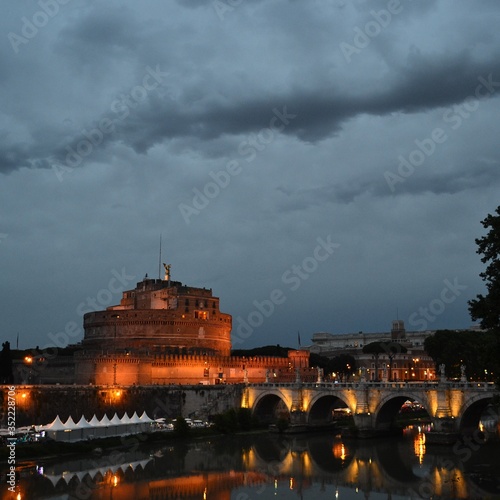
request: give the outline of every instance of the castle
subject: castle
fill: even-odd
[[[218,297],[213,296],[211,289],[191,287],[170,279],[170,265],[165,265],[165,279],[153,279],[146,277],[132,290],[124,291],[119,305],[111,306],[105,310],[86,313],[84,317],[84,338],[81,345],[83,349],[75,355],[75,383],[80,384],[118,384],[122,385],[147,384],[206,384],[256,382],[268,380],[293,381],[298,375],[304,379],[315,379],[316,375],[309,368],[309,351],[289,351],[288,358],[268,357],[230,357],[232,319],[231,315],[220,312]]]

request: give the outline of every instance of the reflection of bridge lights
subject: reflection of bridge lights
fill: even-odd
[[[414,452],[416,456],[419,460],[419,464],[422,465],[426,450],[425,443],[425,435],[422,431],[420,427],[418,428],[418,432],[414,437]]]
[[[289,480],[289,489],[292,490],[293,490],[294,485],[294,481],[292,476]]]
[[[203,496],[203,500],[206,500],[207,498],[207,487],[204,488]]]
[[[117,475],[115,475],[117,474],[113,475],[112,479],[112,483],[115,488],[118,485],[119,481],[119,479]]]
[[[336,458],[341,458],[339,459],[343,461],[342,462],[346,459],[347,455],[344,443],[335,443],[333,446],[333,456]]]

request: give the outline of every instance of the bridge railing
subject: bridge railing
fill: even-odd
[[[400,381],[394,382],[372,381],[361,382],[357,381],[354,382],[329,382],[299,383],[302,388],[313,388],[329,390],[336,389],[378,388],[389,389],[402,389],[406,388],[419,389],[428,389],[440,387],[463,389],[468,389],[497,390],[495,382],[482,382],[440,381]],[[264,382],[260,383],[248,384],[253,387],[272,388],[290,388],[297,387],[297,382],[292,383],[284,382]]]

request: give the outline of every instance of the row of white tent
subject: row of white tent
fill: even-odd
[[[115,436],[121,436],[150,431],[155,421],[150,418],[144,410],[140,418],[135,411],[130,418],[126,412],[120,419],[116,412],[110,420],[106,414],[100,420],[94,415],[91,420],[86,420],[83,415],[76,424],[71,416],[63,423],[58,414],[52,423],[35,428],[39,432],[45,431],[46,435],[54,440],[70,442]]]

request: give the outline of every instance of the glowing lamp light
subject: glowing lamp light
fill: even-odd
[[[30,356],[25,356],[24,361],[28,364],[32,364],[33,360],[34,359]]]

